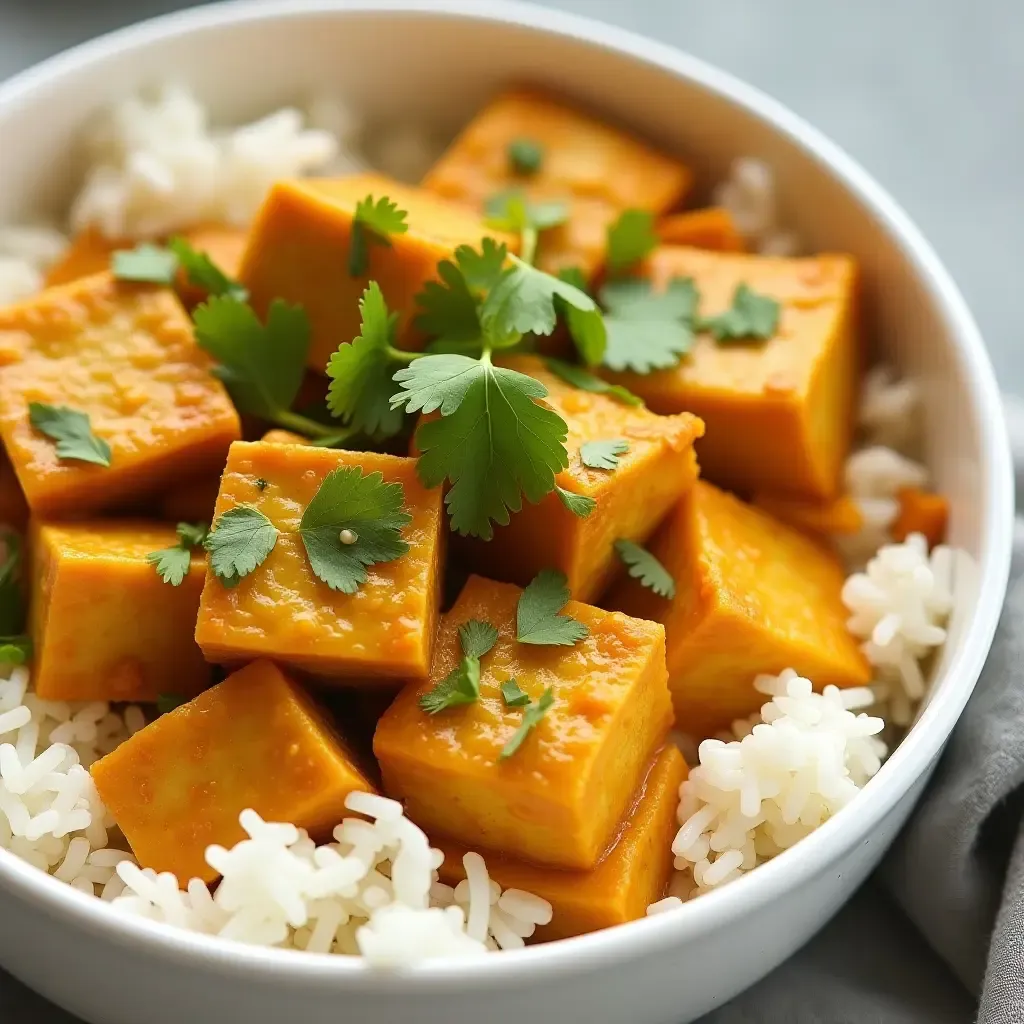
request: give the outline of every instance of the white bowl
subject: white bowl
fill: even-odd
[[[87,1020],[109,1024],[223,1023],[443,1021],[450,1024],[522,1022],[680,1024],[727,1000],[780,963],[818,930],[870,873],[908,816],[976,682],[995,629],[1008,575],[1012,521],[1012,474],[995,379],[981,339],[957,289],[927,243],[891,198],[843,152],[777,103],[727,75],[666,46],[582,19],[516,3],[448,0],[274,0],[194,9],[111,35],[56,58],[0,86],[0,223],[55,208],[68,194],[69,147],[88,115],[145,83],[185,79],[225,117],[253,116],[299,96],[335,90],[371,117],[420,116],[454,131],[495,88],[513,79],[548,83],[689,157],[705,184],[720,179],[732,158],[747,153],[764,158],[777,169],[785,218],[813,247],[856,253],[864,269],[868,337],[925,391],[928,455],[938,486],[952,500],[952,541],[972,554],[977,571],[961,577],[961,599],[927,704],[910,733],[854,803],[791,852],[673,913],[583,937],[472,962],[436,963],[397,973],[374,972],[353,959],[247,948],[128,918],[6,854],[0,857],[0,962],[26,983]]]

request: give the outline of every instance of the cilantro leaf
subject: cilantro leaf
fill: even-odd
[[[237,586],[239,581],[263,563],[276,545],[279,532],[265,515],[251,506],[240,505],[222,514],[214,523],[205,541],[205,546],[210,556],[210,569],[228,587]]]
[[[185,548],[200,547],[204,544],[210,528],[204,523],[193,523],[179,522],[176,527],[176,533],[178,537],[180,546]]]
[[[755,292],[744,283],[740,283],[734,291],[731,308],[715,316],[698,318],[697,329],[710,331],[717,342],[748,341],[752,339],[767,340],[776,333],[781,313],[781,305],[775,299]]]
[[[237,281],[231,278],[216,265],[207,253],[195,249],[189,241],[182,237],[173,237],[168,243],[168,250],[172,253],[187,279],[189,283],[204,290],[211,296],[220,296],[227,295],[244,302],[248,297],[248,290]]]
[[[400,536],[401,529],[411,522],[411,515],[403,510],[404,491],[400,482],[385,483],[381,471],[365,474],[357,467],[339,467],[329,473],[303,513],[298,529],[314,574],[332,589],[351,595],[368,579],[366,568],[375,564],[392,561],[407,553],[410,547]]]
[[[391,247],[390,236],[407,233],[406,211],[400,210],[395,202],[383,197],[375,201],[371,193],[357,204],[351,226],[348,274],[354,278],[364,276],[369,270],[369,248],[371,243]]]
[[[620,457],[628,452],[630,447],[627,441],[620,438],[614,439],[589,441],[581,445],[580,450],[581,460],[585,466],[592,469],[613,470],[618,467]]]
[[[272,421],[290,409],[303,380],[310,341],[310,325],[305,310],[276,299],[270,305],[265,325],[261,324],[252,308],[232,294],[212,297],[195,309],[193,316],[198,344],[218,362],[217,374],[223,380],[241,411]]]
[[[32,644],[30,638],[24,635],[16,635],[12,636],[0,636],[0,665],[9,665],[18,666],[26,663],[32,655]]]
[[[569,306],[586,313],[597,311],[598,307],[592,298],[572,285],[533,267],[513,255],[509,257],[513,265],[490,290],[481,308],[480,315],[482,325],[491,336],[505,337],[530,333],[550,336],[556,325],[555,297],[562,298]]]
[[[529,704],[530,700],[529,696],[520,687],[515,678],[510,678],[501,684],[501,692],[504,703],[509,707],[521,707]]]
[[[698,297],[694,282],[688,278],[671,280],[664,292],[654,293],[648,280],[628,279],[607,283],[601,291],[601,302],[611,311],[605,318],[607,345],[604,355],[604,365],[616,371],[629,370],[644,374],[673,367],[692,346],[694,336],[688,323],[695,313]]]
[[[143,243],[131,250],[119,250],[114,252],[111,261],[111,269],[114,277],[119,280],[169,285],[173,284],[179,266],[177,256],[169,249],[149,243]]]
[[[525,707],[522,723],[514,734],[506,744],[499,755],[499,760],[504,760],[515,754],[531,731],[538,725],[554,702],[553,690],[549,687],[544,692],[538,702]]]
[[[429,714],[434,715],[448,708],[473,703],[479,698],[479,680],[480,664],[478,659],[464,656],[457,667],[430,691],[421,695],[418,702],[421,708]]]
[[[0,549],[6,550],[6,557],[0,557],[0,636],[8,637],[20,633],[24,625],[25,613],[22,590],[20,583],[21,543],[19,536],[14,532],[0,528]]]
[[[596,505],[596,500],[590,496],[581,495],[558,486],[554,489],[562,503],[571,513],[580,518],[586,518],[593,512]]]
[[[191,562],[191,553],[188,547],[177,546],[152,552],[146,555],[146,561],[155,567],[156,571],[164,582],[176,587],[181,585],[190,570]]]
[[[676,590],[675,581],[661,563],[648,551],[634,542],[624,539],[615,540],[614,547],[620,558],[627,567],[630,576],[639,580],[642,584],[659,596],[668,599],[674,598]]]
[[[492,624],[479,620],[468,620],[459,627],[459,635],[463,651],[466,657],[479,659],[486,655],[494,646],[498,638],[498,631]]]
[[[543,162],[544,153],[543,146],[534,139],[523,137],[511,141],[507,148],[507,155],[510,167],[513,173],[525,176],[534,175],[540,170]]]
[[[607,230],[607,263],[610,271],[615,274],[625,271],[648,256],[659,244],[659,239],[654,226],[654,214],[640,210],[625,210]]]
[[[416,300],[420,311],[415,321],[416,327],[435,338],[429,349],[436,352],[467,352],[482,349],[483,335],[479,314],[482,297],[503,275],[508,257],[507,247],[489,238],[483,238],[479,253],[468,245],[459,246],[454,253],[455,261],[443,260],[437,265],[439,280],[426,282]]]
[[[80,461],[109,468],[111,462],[111,449],[107,442],[93,434],[88,415],[66,407],[58,407],[31,401],[28,407],[31,426],[56,442],[56,455],[61,459]]]
[[[605,394],[629,406],[642,406],[643,402],[640,398],[621,385],[614,385],[592,374],[580,367],[554,358],[545,359],[547,369],[569,384],[587,392]]]
[[[561,200],[551,200],[536,202],[530,201],[520,189],[510,189],[493,195],[485,202],[485,215],[488,224],[500,230],[517,233],[529,230],[542,231],[558,226],[569,218],[569,204]]]
[[[188,702],[186,698],[179,694],[169,693],[157,695],[156,706],[157,712],[161,715],[166,714]]]
[[[589,635],[589,627],[568,616],[558,614],[569,601],[570,595],[566,575],[554,570],[542,570],[525,589],[519,599],[517,607],[517,640],[522,643],[542,645],[559,645],[572,646]]]
[[[494,366],[487,356],[477,361],[461,355],[434,355],[423,357],[394,375],[402,390],[391,399],[394,405],[404,404],[409,412],[439,410],[442,418],[420,425],[415,438],[421,453],[417,466],[420,479],[429,487],[438,486],[447,478],[453,484],[446,497],[453,530],[489,539],[493,535],[492,522],[507,525],[510,513],[522,508],[521,494],[534,504],[555,488],[554,475],[568,466],[566,423],[556,414],[536,401],[548,395],[540,381],[513,370]]]
[[[364,292],[359,304],[361,319],[360,335],[351,342],[341,344],[328,363],[326,371],[331,380],[327,397],[329,411],[352,428],[371,437],[382,438],[393,436],[401,431],[404,418],[401,411],[393,409],[389,402],[392,391],[393,358],[390,352],[394,342],[398,313],[389,311],[379,284],[372,280]]]

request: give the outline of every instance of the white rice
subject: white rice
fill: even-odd
[[[55,229],[40,225],[36,226],[12,226],[0,228],[0,306],[20,301],[33,295],[43,287],[45,272],[67,247],[67,238]]]
[[[797,255],[801,247],[799,238],[795,233],[780,226],[774,174],[770,166],[763,161],[749,157],[742,157],[731,163],[729,177],[714,190],[714,202],[728,210],[739,232],[756,251],[764,255],[787,256]]]
[[[360,954],[375,965],[392,966],[438,957],[481,955],[490,950],[520,948],[538,926],[552,920],[552,905],[536,896],[514,890],[503,891],[489,877],[483,857],[471,852],[463,857],[467,879],[454,889],[436,880],[444,854],[430,847],[426,834],[405,817],[400,803],[368,793],[353,793],[346,802],[349,809],[368,818],[346,818],[333,831],[334,842],[317,847],[304,831],[288,824],[266,823],[250,808],[239,819],[248,836],[229,850],[219,846],[208,847],[206,859],[222,878],[214,892],[196,878],[183,887],[173,875],[140,868],[128,860],[116,868],[125,889],[112,901],[113,908],[191,930],[253,944],[325,953]]]

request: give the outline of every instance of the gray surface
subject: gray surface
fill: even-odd
[[[681,47],[737,74],[780,99],[842,144],[896,196],[923,228],[963,288],[986,337],[1004,389],[1024,394],[1024,350],[1017,343],[1018,268],[1024,265],[1024,188],[1021,183],[1024,147],[1019,127],[1024,121],[1024,64],[1018,46],[1024,35],[1024,3],[1006,0],[550,0],[547,5],[603,19]],[[179,0],[0,0],[0,78],[65,47],[117,25],[187,5]]]
[[[1024,104],[1024,67],[1012,45],[1024,30],[1024,5],[1005,0],[828,0],[552,0],[549,5],[602,18],[685,48],[738,74],[782,100],[841,143],[889,188],[923,227],[965,291],[986,336],[1004,388],[1024,393],[1024,355],[1016,354],[1016,270],[1023,262],[1018,230],[1024,199],[1019,181],[1022,151],[1018,129]],[[973,998],[874,883],[797,957],[755,990],[707,1019],[709,1024],[872,1022],[879,1024],[964,1024],[972,1018]],[[954,827],[943,815],[941,782],[902,845],[903,860],[890,861],[888,871],[917,873],[919,859],[930,851],[929,885],[915,887],[901,880],[908,912],[976,994],[1011,838],[1002,832],[1019,829],[1016,800],[989,818],[989,804],[975,805],[976,815],[956,819],[974,830],[960,834],[965,861],[955,866],[940,855],[948,845],[927,831],[929,816],[938,814],[942,831]],[[53,52],[116,25],[183,5],[172,0],[0,0],[0,79]],[[1009,1019],[996,1007],[1000,1000],[1020,1000],[1020,907],[1024,900],[1020,851],[1006,888],[1001,914],[983,1009],[987,1024]],[[0,1021],[63,1024],[72,1020],[9,980],[0,978]],[[942,915],[934,879],[945,873],[961,880],[973,869],[973,883],[985,891],[974,916],[955,920]],[[1009,668],[996,658],[978,692],[1008,684]],[[973,743],[983,742],[986,701],[974,700]],[[994,860],[973,857],[980,840],[997,852]],[[1016,777],[1006,776],[994,798],[1005,796]],[[1020,750],[1024,736],[1016,736],[1010,747]]]

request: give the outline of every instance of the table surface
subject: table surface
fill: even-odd
[[[671,43],[734,73],[778,98],[840,143],[884,185],[919,223],[961,286],[981,326],[1004,389],[1024,394],[1024,348],[1016,344],[1016,269],[1024,265],[1024,188],[1020,182],[1024,140],[1017,129],[1024,111],[1024,66],[1017,43],[1024,31],[1024,5],[995,0],[860,0],[856,3],[815,3],[807,0],[550,0],[547,5],[599,18]],[[0,0],[0,80],[51,54],[111,28],[186,5],[179,0]],[[0,1019],[40,1021],[41,1003],[17,985],[0,984]],[[47,1021],[70,1021],[57,1010]]]

